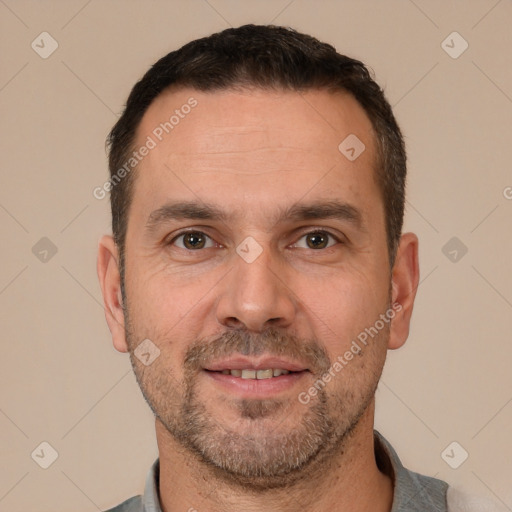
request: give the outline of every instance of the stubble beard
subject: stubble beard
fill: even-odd
[[[242,399],[230,402],[237,412],[242,428],[238,430],[216,421],[197,391],[197,373],[200,362],[214,357],[236,353],[255,355],[263,352],[293,356],[304,361],[310,361],[315,383],[328,369],[330,362],[326,352],[317,342],[301,341],[272,329],[256,335],[242,331],[232,331],[209,342],[197,342],[186,352],[183,382],[177,383],[161,356],[148,368],[135,361],[133,352],[135,339],[129,339],[130,355],[135,374],[143,395],[157,418],[171,436],[212,473],[217,478],[230,485],[259,492],[267,490],[291,487],[325,472],[340,459],[347,443],[364,414],[372,404],[382,368],[378,363],[358,388],[347,386],[347,376],[336,377],[343,380],[336,393],[327,393],[327,387],[318,389],[318,394],[306,405],[301,404],[303,411],[299,420],[291,427],[283,428],[290,402],[278,399],[256,400]],[[131,337],[132,329],[127,329],[127,339]],[[386,341],[375,339],[373,343],[382,343]],[[295,403],[293,414],[298,415]]]

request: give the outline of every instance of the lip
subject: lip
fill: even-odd
[[[250,369],[254,370],[277,369],[284,369],[293,372],[301,372],[309,369],[299,362],[289,360],[278,357],[262,357],[257,359],[240,356],[236,356],[214,362],[203,368],[212,372],[219,372],[225,370],[237,370]]]
[[[298,383],[302,381],[310,372],[306,370],[299,371],[266,379],[244,379],[230,375],[226,375],[216,371],[210,371],[205,369],[201,373],[206,376],[209,382],[231,396],[244,399],[260,399],[271,398],[281,393],[292,390],[298,387]],[[253,368],[256,369],[265,369],[263,368]],[[304,385],[299,388],[303,389]]]

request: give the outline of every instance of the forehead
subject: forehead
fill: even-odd
[[[313,90],[301,93],[294,91],[273,91],[257,89],[227,90],[204,92],[192,89],[181,89],[166,91],[156,98],[145,113],[137,131],[137,140],[142,143],[146,136],[151,136],[161,149],[153,152],[153,156],[173,146],[174,154],[192,153],[198,155],[207,152],[209,159],[213,157],[217,148],[256,152],[263,145],[266,149],[282,147],[294,148],[298,156],[306,152],[314,155],[328,149],[330,153],[338,156],[337,148],[341,137],[354,133],[363,138],[371,137],[372,125],[359,103],[348,93],[342,91],[334,93],[321,90]],[[180,152],[179,143],[187,141],[186,147]],[[366,147],[373,146],[373,140],[365,140]]]
[[[254,90],[202,92],[191,88],[163,92],[150,106],[138,127],[135,147],[152,146],[138,165],[132,206],[163,202],[171,196],[212,202],[215,197],[246,214],[255,210],[247,208],[252,200],[271,209],[280,190],[283,203],[275,206],[284,207],[304,196],[317,193],[323,197],[343,191],[364,202],[371,195],[378,194],[374,178],[375,140],[371,123],[361,106],[350,94],[341,92],[334,93],[316,90],[304,92]],[[346,138],[354,136],[366,147],[358,158],[352,161],[338,148]]]

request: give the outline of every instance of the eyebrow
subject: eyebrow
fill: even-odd
[[[324,201],[318,200],[304,204],[294,204],[289,207],[280,209],[275,218],[275,225],[287,221],[298,221],[332,219],[348,222],[357,228],[363,230],[363,217],[361,211],[353,205],[335,200]],[[209,203],[190,201],[178,201],[164,204],[163,206],[151,212],[146,223],[146,230],[152,232],[160,225],[175,220],[208,220],[226,223],[238,213],[227,213],[217,206]]]

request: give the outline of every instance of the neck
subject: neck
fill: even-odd
[[[393,492],[391,479],[379,471],[375,458],[373,432],[374,406],[373,402],[340,450],[327,461],[323,460],[315,467],[310,467],[306,478],[300,479],[290,487],[273,489],[258,492],[235,485],[228,480],[220,478],[218,474],[193,454],[179,445],[160,422],[156,420],[156,429],[160,459],[160,499],[163,512],[193,511],[204,512],[227,512],[244,511],[291,512],[299,509],[305,512],[318,512],[329,510],[340,512],[387,512],[391,510]]]

